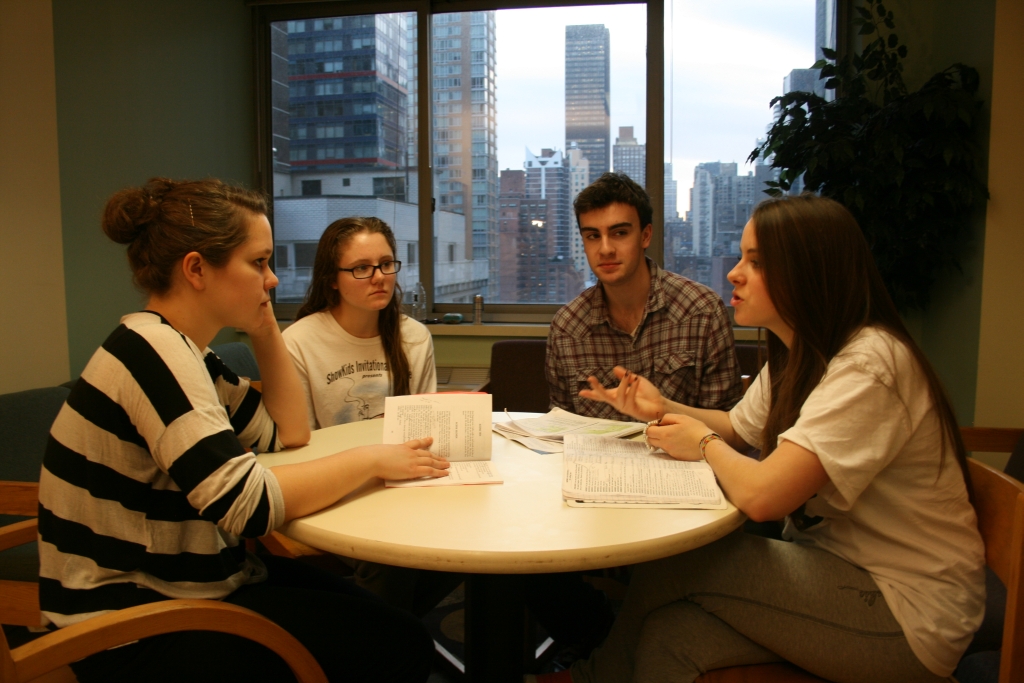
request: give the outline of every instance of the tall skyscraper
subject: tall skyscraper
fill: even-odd
[[[566,26],[565,57],[565,133],[567,150],[574,141],[590,163],[590,183],[610,168],[609,146],[610,136],[610,32],[603,24]]]
[[[665,162],[664,167],[664,215],[666,221],[677,219],[679,217],[678,210],[678,182],[673,177],[673,166],[671,162]]]
[[[613,169],[617,172],[624,173],[641,186],[646,187],[646,146],[638,142],[633,133],[633,126],[619,127],[619,134],[613,146]]]
[[[577,196],[589,183],[589,161],[575,143],[572,143],[565,155],[569,166],[570,184],[570,206]],[[570,233],[571,253],[574,266],[586,282],[592,282],[594,278],[589,266],[583,246],[574,211],[570,211]]]
[[[478,282],[477,262],[487,262],[485,278],[497,283],[498,183],[495,64],[495,13],[491,11],[442,13],[434,15],[432,29],[432,100],[434,191],[438,208],[466,216],[465,253],[459,254],[457,261],[472,261],[473,279]],[[416,148],[418,85],[411,82],[408,115],[410,165],[416,166]],[[410,70],[415,70],[417,62],[416,13],[408,13],[407,18],[409,29]],[[435,301],[461,303],[465,295],[451,296],[445,291],[435,287]],[[476,293],[493,296],[497,293],[486,285]]]

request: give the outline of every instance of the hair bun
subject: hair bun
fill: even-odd
[[[166,194],[175,188],[176,183],[166,178],[152,178],[143,187],[127,188],[116,193],[107,201],[102,221],[103,230],[110,239],[121,244],[131,244],[160,213],[161,205]]]

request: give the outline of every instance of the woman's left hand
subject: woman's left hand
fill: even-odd
[[[699,444],[702,438],[713,431],[704,423],[691,417],[670,412],[662,417],[659,424],[648,427],[647,432],[648,443],[652,446],[661,448],[674,458],[693,461],[701,459]]]
[[[267,302],[261,307],[262,315],[251,329],[245,331],[250,338],[257,338],[272,334],[280,329],[272,307],[272,302]]]

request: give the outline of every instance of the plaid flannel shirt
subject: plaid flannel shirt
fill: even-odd
[[[611,323],[601,285],[590,288],[558,311],[551,323],[547,346],[546,371],[552,405],[582,415],[621,420],[632,420],[608,405],[578,397],[578,391],[588,387],[587,378],[592,375],[605,387],[617,386],[618,380],[613,373],[613,366],[620,365],[651,381],[666,397],[689,406],[729,410],[742,396],[739,366],[735,353],[732,329],[720,296],[708,287],[662,269],[647,258],[651,276],[651,286],[641,322],[631,334],[616,329]]]

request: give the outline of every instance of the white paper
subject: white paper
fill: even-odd
[[[429,436],[434,437],[430,452],[453,462],[491,460],[491,395],[487,394],[426,394],[385,398],[384,431],[383,444],[404,443],[409,440]]]
[[[503,479],[496,471],[490,461],[451,462],[448,476],[435,478],[429,477],[407,480],[385,480],[385,486],[392,488],[449,486],[487,484],[503,484]]]
[[[520,444],[529,449],[541,453],[563,453],[563,444],[561,440],[541,439],[533,437],[515,434],[495,429],[494,432],[507,439]]]
[[[710,467],[703,461],[678,461],[663,452],[651,453],[643,443],[603,437],[567,435],[564,440],[562,489],[564,498],[581,504],[638,505],[662,505],[677,507],[698,507],[708,509],[725,509],[727,504]]]
[[[559,440],[569,434],[584,434],[617,437],[625,436],[641,432],[645,425],[641,423],[618,421],[580,416],[555,407],[546,415],[539,417],[514,420],[510,418],[508,422],[498,422],[493,426],[499,433],[520,435],[546,439]]]

